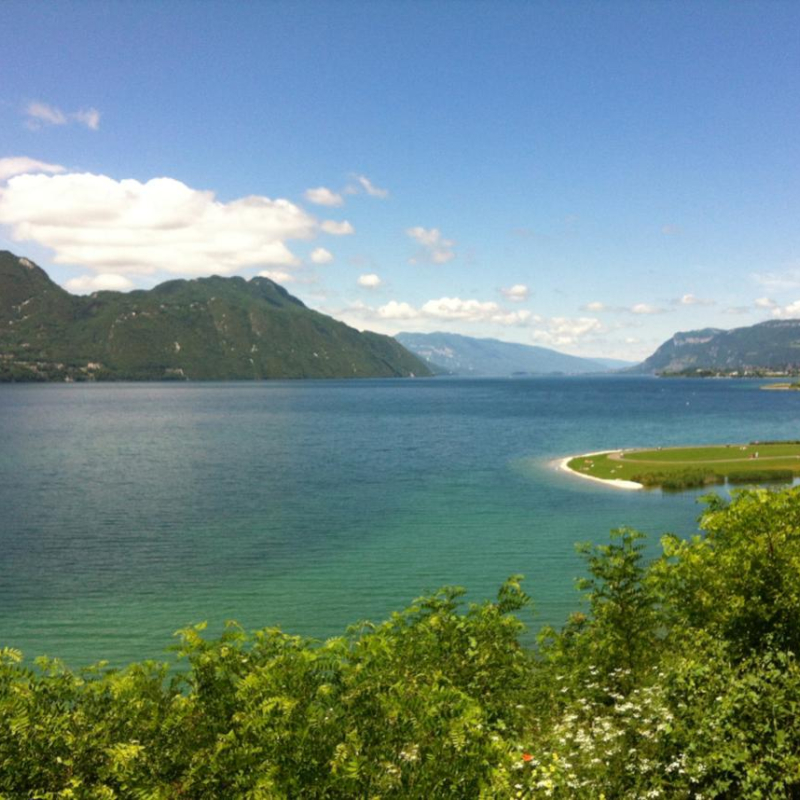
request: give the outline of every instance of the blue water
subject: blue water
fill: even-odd
[[[543,378],[511,380],[324,381],[213,384],[3,385],[0,394],[0,645],[19,647],[30,657],[46,653],[78,666],[104,657],[114,663],[163,655],[177,628],[206,619],[214,630],[231,617],[249,628],[278,625],[289,631],[317,637],[333,636],[358,619],[381,619],[421,594],[446,584],[466,585],[471,599],[490,597],[508,574],[523,573],[536,605],[530,627],[562,622],[578,601],[573,584],[582,567],[572,545],[581,540],[604,541],[610,528],[628,524],[648,532],[653,553],[665,530],[685,535],[696,529],[697,493],[623,492],[555,472],[550,461],[568,454],[621,447],[800,438],[800,395],[757,391],[758,382],[635,378]]]

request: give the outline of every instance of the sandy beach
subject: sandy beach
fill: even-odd
[[[614,488],[628,490],[638,490],[643,488],[642,484],[632,481],[616,479],[603,479],[578,472],[569,468],[567,463],[576,458],[586,458],[600,455],[604,455],[621,451],[612,450],[610,451],[600,451],[576,455],[571,455],[559,460],[555,461],[557,468],[566,472],[571,475],[601,484]]]

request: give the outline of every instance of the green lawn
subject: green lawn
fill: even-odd
[[[615,451],[594,456],[573,458],[567,466],[574,471],[602,479],[635,480],[639,477],[650,476],[649,480],[639,481],[649,485],[661,485],[663,477],[692,476],[694,480],[689,485],[720,483],[730,476],[734,480],[756,483],[771,479],[788,479],[788,472],[800,475],[800,441],[768,444],[739,444]],[[707,480],[700,480],[701,475],[706,476]],[[747,476],[755,476],[751,481]]]

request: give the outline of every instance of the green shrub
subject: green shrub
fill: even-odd
[[[738,484],[752,483],[779,482],[791,483],[794,476],[793,471],[788,469],[782,470],[752,469],[750,470],[742,470],[729,473],[727,477],[729,483]]]
[[[669,472],[650,472],[638,474],[632,477],[631,480],[640,483],[647,488],[660,487],[667,491],[678,491],[723,483],[725,478],[711,471],[700,469],[686,469],[681,471]]]

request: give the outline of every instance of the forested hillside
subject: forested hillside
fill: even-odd
[[[146,291],[119,292],[101,291],[88,296],[73,296],[54,283],[43,270],[28,260],[0,251],[0,380],[214,380],[237,379],[388,377],[431,375],[429,367],[390,337],[356,330],[308,307],[268,278],[217,277],[169,281]]]

